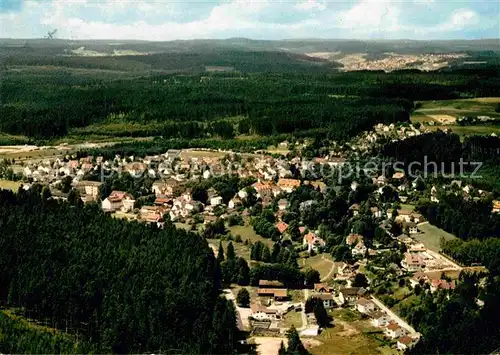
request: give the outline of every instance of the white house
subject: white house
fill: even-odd
[[[388,315],[385,312],[381,311],[376,311],[370,314],[372,319],[371,322],[374,327],[383,327],[389,324],[390,319]]]
[[[367,250],[367,249],[363,241],[361,239],[351,251],[352,255],[355,256],[363,256],[366,254]]]
[[[222,204],[223,200],[222,197],[218,196],[215,196],[210,199],[210,205],[212,206],[216,206]]]
[[[244,190],[246,189],[241,189],[243,190],[238,191],[238,196],[242,199],[246,199],[248,195],[248,193]]]
[[[399,338],[396,345],[398,350],[404,351],[408,349],[409,349],[415,345],[416,341],[408,336],[403,336]]]
[[[271,309],[264,307],[260,305],[252,305],[251,308],[252,314],[251,312],[251,317],[256,320],[261,321],[272,320],[276,320],[281,319],[281,317],[277,309]]]
[[[393,339],[394,339],[398,338],[402,336],[404,332],[402,328],[396,323],[394,322],[392,322],[388,324],[384,331],[385,335],[390,338]]]
[[[125,192],[117,191],[113,191],[103,202],[102,200],[101,206],[104,211],[110,212],[114,212],[118,210],[122,210],[124,212],[128,212],[132,210],[134,206],[135,202],[134,198],[129,194]]]
[[[317,293],[319,294],[315,294],[311,297],[314,297],[320,299],[323,303],[325,309],[330,309],[335,307],[336,305],[333,294],[329,293]]]
[[[375,310],[375,304],[371,301],[367,299],[363,298],[360,298],[356,301],[355,306],[356,310],[361,313],[365,314],[369,314],[371,312]]]

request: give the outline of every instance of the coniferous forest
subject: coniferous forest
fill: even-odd
[[[80,206],[45,199],[38,188],[26,192],[21,190],[17,195],[7,190],[0,191],[0,223],[2,234],[0,241],[0,298],[5,306],[23,308],[25,316],[39,320],[61,331],[66,331],[81,343],[75,352],[114,353],[136,353],[150,351],[173,351],[177,353],[232,353],[235,325],[234,305],[219,296],[220,272],[213,254],[206,242],[196,235],[167,226],[163,230],[138,224],[115,220],[103,214],[96,205]],[[0,334],[5,334],[7,343],[3,343],[0,336],[0,351],[5,352],[30,352],[43,353],[66,352],[68,340],[61,342],[59,352],[49,346],[57,340],[48,341],[45,348],[39,336],[30,336],[2,316],[0,320]],[[10,344],[8,339],[22,339],[22,343]]]

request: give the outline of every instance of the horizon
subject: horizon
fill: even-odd
[[[155,40],[141,39],[125,38],[121,39],[107,38],[98,39],[86,38],[80,38],[76,39],[72,38],[68,38],[56,37],[50,40],[54,41],[98,41],[102,42],[109,41],[123,41],[146,42],[170,42],[183,41],[187,42],[192,41],[221,41],[242,40],[255,41],[282,42],[316,41],[320,42],[325,41],[331,41],[346,42],[350,41],[367,42],[401,42],[405,41],[414,42],[453,42],[466,41],[470,42],[477,41],[491,41],[498,40],[500,46],[500,35],[497,37],[471,38],[430,39],[393,38],[395,39],[373,38],[366,39],[360,38],[333,38],[310,37],[298,38],[286,38],[270,39],[262,38],[240,37],[212,38],[171,39],[165,40]],[[47,37],[0,37],[0,40],[49,40]]]
[[[310,39],[329,40],[458,40],[496,39],[500,36],[500,3],[492,0],[474,2],[437,0],[412,0],[394,1],[372,0],[294,0],[290,1],[262,0],[257,1],[231,0],[215,1],[202,0],[182,2],[171,0],[139,1],[127,0],[77,0],[70,2],[59,0],[38,1],[34,0],[0,0],[0,38],[19,39],[41,39],[54,29],[58,30],[56,37],[71,40],[140,40],[152,42],[162,42],[178,40],[246,38],[259,38],[263,40],[306,40]]]

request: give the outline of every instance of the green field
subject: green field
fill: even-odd
[[[299,260],[299,265],[304,269],[310,267],[316,270],[320,273],[320,278],[322,279],[328,276],[331,270],[334,265],[329,254],[319,254],[312,257],[306,258]],[[324,258],[321,257],[324,256]]]
[[[252,226],[248,224],[248,220],[244,226],[234,226],[228,227],[228,229],[233,236],[240,235],[244,242],[247,238],[250,242],[254,243],[258,241],[259,241],[270,247],[272,247],[273,243],[272,240],[264,238],[257,234],[255,232]]]
[[[454,123],[453,120],[459,117],[466,116],[487,116],[500,119],[500,113],[495,111],[500,101],[500,97],[488,97],[484,98],[447,100],[425,101],[418,102],[419,108],[413,112],[411,120],[417,122],[424,124],[432,131],[439,129],[441,130],[450,129],[455,133],[461,136],[476,135],[488,135],[492,133],[500,134],[500,126],[493,124],[481,124],[466,126],[461,126]],[[433,126],[427,125],[432,122],[436,124]]]
[[[5,180],[1,179],[0,182],[0,188],[2,189],[6,189],[14,191],[17,191],[22,184],[21,182]]]
[[[422,233],[416,234],[415,238],[420,241],[428,248],[434,251],[438,252],[441,250],[440,243],[441,238],[443,238],[447,241],[452,240],[458,238],[453,235],[439,228],[428,223],[424,223],[417,226]]]

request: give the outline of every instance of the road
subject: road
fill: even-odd
[[[405,321],[393,312],[388,308],[379,300],[375,297],[371,296],[372,301],[381,309],[385,312],[393,319],[403,328],[407,330],[410,334],[410,336],[415,336],[418,334],[413,327],[412,327]]]

